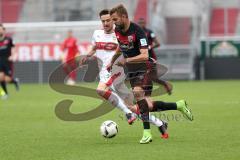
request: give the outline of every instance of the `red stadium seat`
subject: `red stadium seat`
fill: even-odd
[[[1,17],[1,21],[5,23],[13,23],[18,22],[19,17],[21,13],[22,8],[25,0],[1,0],[0,13]]]
[[[172,17],[170,18],[166,18],[167,37],[167,44],[188,44],[190,43],[191,29],[191,19],[188,17]]]
[[[210,35],[213,36],[220,36],[224,35],[224,8],[216,8],[212,10],[212,15],[210,23]],[[228,27],[227,35],[231,35],[235,34],[237,22],[238,12],[238,8],[229,8],[228,7],[227,12],[228,17],[227,15],[228,23],[227,21]]]

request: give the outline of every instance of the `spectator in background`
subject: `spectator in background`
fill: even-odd
[[[158,39],[156,37],[153,31],[147,28],[146,26],[146,22],[144,18],[140,18],[138,21],[139,26],[142,28],[146,35],[149,45],[148,44],[148,49],[149,57],[152,62],[156,63],[156,66],[158,66],[157,61],[157,57],[154,51],[154,48],[156,48],[160,47],[160,43]],[[172,84],[166,81],[159,78],[156,71],[152,71],[156,73],[153,73],[153,75],[155,74],[153,81],[163,86],[165,91],[163,93],[167,92],[170,95],[172,92]],[[153,86],[149,87],[149,90],[152,90],[153,88]],[[160,66],[159,68],[161,68]]]
[[[69,30],[67,34],[67,38],[64,41],[62,45],[62,50],[65,52],[63,56],[62,57],[62,61],[65,73],[69,76],[68,77],[67,84],[72,85],[74,85],[76,82],[77,73],[76,72],[74,69],[76,68],[77,64],[76,58],[80,55],[77,44],[77,40],[73,35],[73,34],[72,30]]]
[[[156,37],[153,31],[147,28],[146,27],[146,22],[144,18],[140,18],[138,21],[138,23],[140,26],[144,31],[146,35],[149,45],[149,57],[155,59],[153,60],[157,60],[157,57],[153,49],[156,48],[160,47],[160,43],[158,39]]]
[[[19,91],[19,82],[18,78],[13,78],[13,62],[15,54],[14,50],[14,46],[12,38],[5,35],[5,28],[1,23],[0,26],[0,81],[2,89],[0,92],[0,96],[4,99],[6,99],[8,96],[8,92],[7,88],[6,83],[13,83],[15,86],[17,91],[18,89]]]

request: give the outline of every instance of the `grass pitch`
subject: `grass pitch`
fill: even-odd
[[[56,104],[60,101],[67,98],[74,100],[73,106],[70,110],[75,113],[84,112],[89,110],[101,103],[102,100],[78,96],[65,95],[55,92],[47,85],[38,85],[22,84],[20,92],[16,92],[13,87],[9,85],[10,98],[7,101],[0,100],[0,160],[101,160],[112,159],[116,160],[143,159],[161,159],[174,160],[189,159],[200,160],[204,159],[215,160],[223,160],[227,159],[236,160],[240,157],[240,97],[240,81],[213,81],[193,82],[189,82],[173,82],[174,90],[173,95],[169,96],[154,97],[154,99],[160,99],[166,101],[175,101],[181,99],[186,99],[193,112],[195,120],[190,122],[183,118],[177,111],[166,112],[155,115],[169,121],[169,130],[170,138],[167,140],[162,140],[157,129],[152,125],[153,143],[145,145],[140,145],[139,141],[142,135],[142,125],[139,121],[130,126],[126,122],[122,113],[116,109],[105,115],[89,121],[79,122],[69,122],[63,121],[57,118],[54,111]],[[119,133],[114,139],[106,139],[101,136],[99,132],[100,123],[109,119],[115,121],[119,127]],[[88,86],[94,88],[97,84],[88,84]]]

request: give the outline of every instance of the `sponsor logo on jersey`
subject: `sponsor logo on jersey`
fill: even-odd
[[[117,40],[116,36],[113,36],[113,41],[117,41]]]
[[[147,42],[145,38],[141,39],[140,38],[140,42],[141,46],[147,46]]]
[[[117,49],[118,44],[110,42],[96,42],[96,45],[97,49],[102,50],[113,51]]]
[[[129,42],[133,42],[133,36],[131,34],[129,37],[128,35],[128,40]]]

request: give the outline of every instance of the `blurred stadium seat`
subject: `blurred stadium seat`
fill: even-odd
[[[12,1],[6,0],[1,0],[0,3],[0,22],[3,21],[1,22],[10,23],[14,23],[18,22],[20,14],[21,14],[22,8],[24,4],[24,1],[26,0],[10,0]]]

